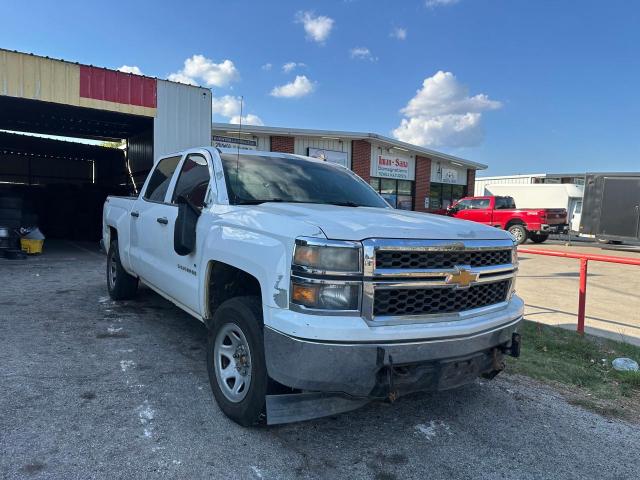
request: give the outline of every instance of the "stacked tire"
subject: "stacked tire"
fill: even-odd
[[[18,248],[19,242],[19,238],[16,232],[21,225],[22,215],[22,198],[13,196],[0,196],[0,226],[9,231],[9,236],[7,237],[3,236],[0,247],[5,251]]]
[[[15,229],[19,228],[21,224],[22,210],[22,199],[19,197],[5,196],[0,198],[0,225],[8,228]]]

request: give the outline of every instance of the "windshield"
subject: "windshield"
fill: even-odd
[[[388,204],[364,182],[356,178],[349,172],[338,167],[323,163],[294,158],[274,157],[247,155],[221,154],[230,204],[257,204],[267,202],[283,202],[329,204],[358,207],[359,206],[389,208]]]

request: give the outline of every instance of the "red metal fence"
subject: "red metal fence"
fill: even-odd
[[[584,335],[586,299],[587,281],[588,261],[595,261],[640,266],[640,259],[624,257],[603,255],[579,253],[527,248],[518,248],[518,253],[551,256],[578,259],[580,260],[579,296],[578,311],[578,319],[577,332]]]

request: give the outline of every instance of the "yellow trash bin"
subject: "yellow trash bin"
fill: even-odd
[[[37,254],[42,254],[44,240],[38,240],[21,238],[20,241],[21,245],[21,249],[28,254],[32,255]]]

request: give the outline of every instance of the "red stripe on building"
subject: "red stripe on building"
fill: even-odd
[[[156,108],[157,104],[157,83],[155,79],[106,69],[87,66],[80,66],[80,97],[145,107]]]

